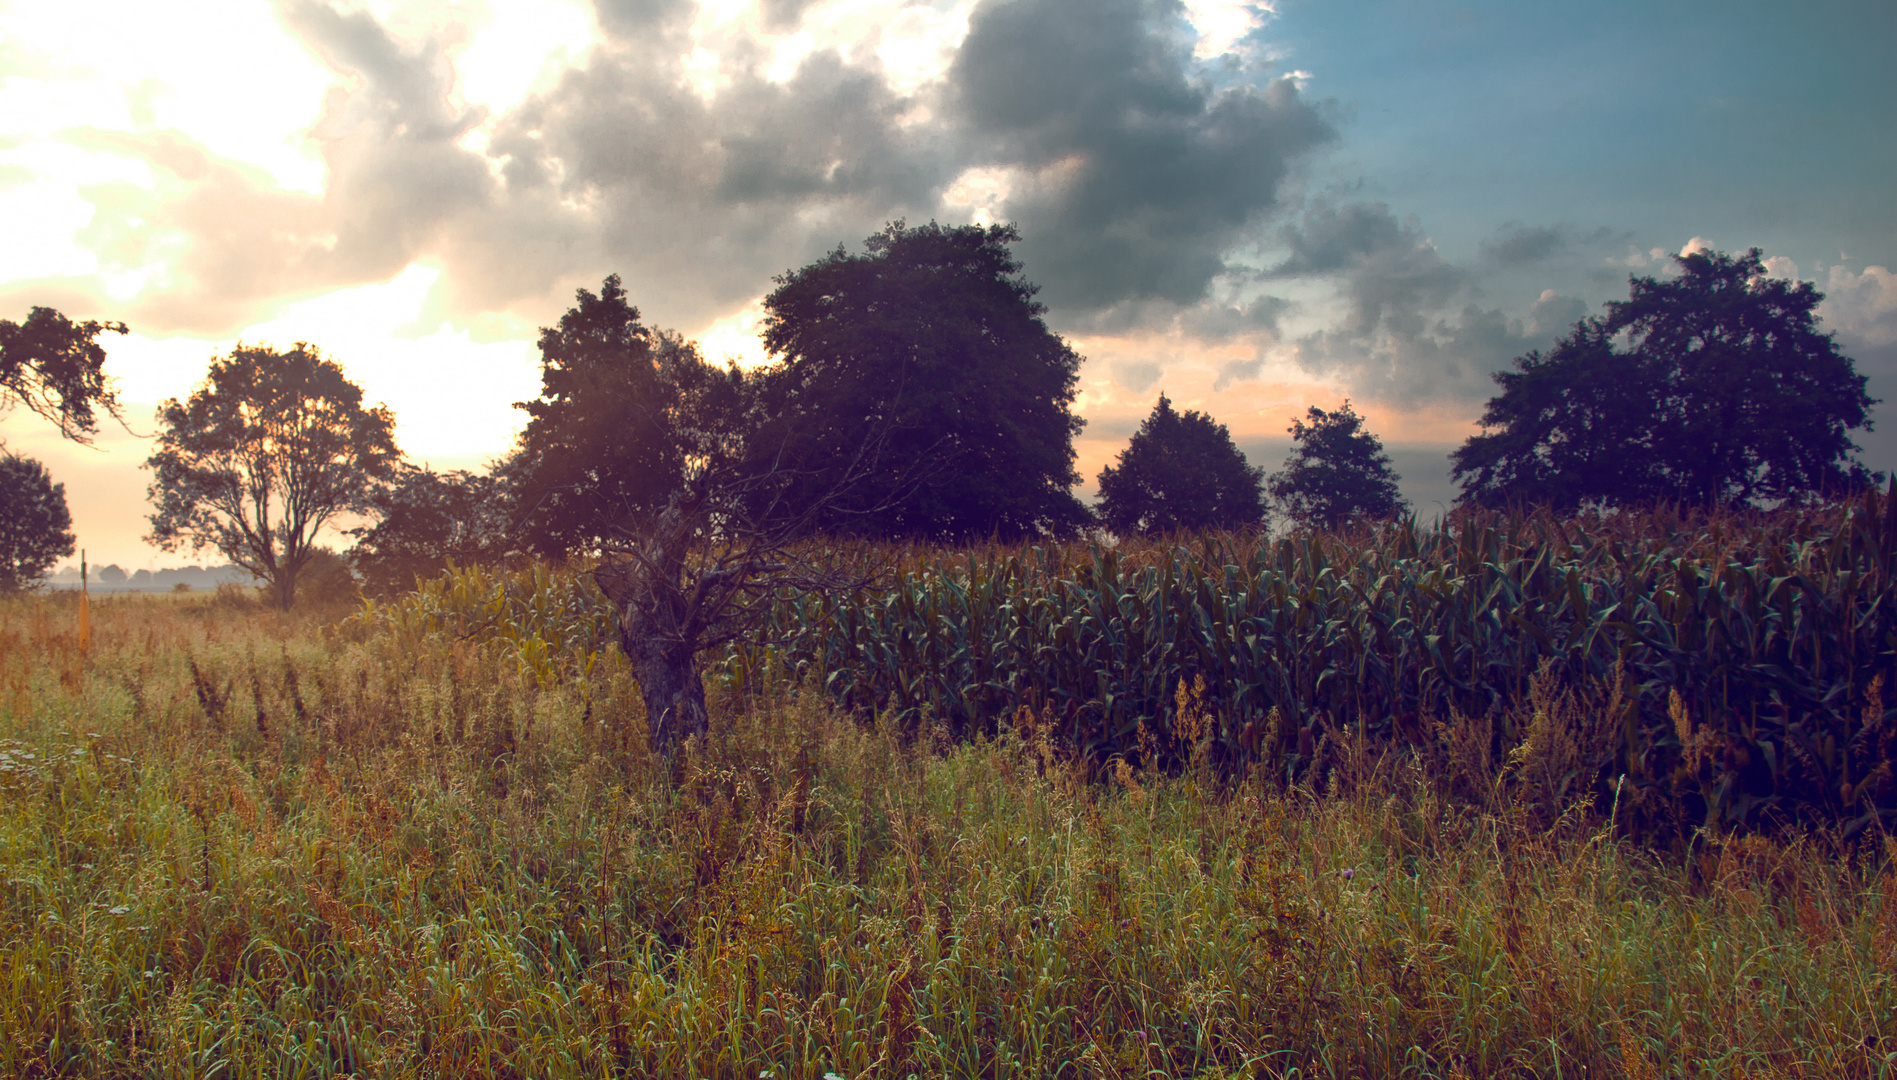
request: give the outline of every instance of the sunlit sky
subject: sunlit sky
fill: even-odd
[[[1453,498],[1445,454],[1472,431],[1496,370],[1627,291],[1628,274],[1666,274],[1672,251],[1763,247],[1774,272],[1817,282],[1826,328],[1897,408],[1897,255],[1897,6],[1883,0],[1815,4],[1319,0],[538,0],[325,2],[0,0],[0,318],[22,319],[34,304],[132,327],[104,340],[133,432],[107,427],[94,450],[69,444],[23,408],[0,417],[0,438],[62,481],[90,560],[137,570],[220,559],[147,547],[146,456],[157,402],[188,395],[212,358],[244,343],[314,343],[397,415],[403,451],[438,468],[477,467],[506,450],[538,385],[536,328],[557,321],[575,291],[618,271],[649,323],[697,338],[710,356],[759,362],[760,301],[779,275],[893,221],[1017,222],[1027,277],[1041,285],[1049,323],[1082,353],[1080,469],[1091,485],[1161,393],[1225,422],[1256,464],[1282,465],[1291,416],[1350,398],[1392,450],[1410,498],[1426,512]],[[1871,468],[1897,468],[1897,422],[1858,437]]]

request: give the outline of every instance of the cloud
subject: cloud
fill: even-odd
[[[270,316],[288,302],[333,287],[388,279],[422,255],[434,252],[456,223],[493,205],[495,184],[484,159],[456,144],[483,116],[452,104],[453,73],[438,42],[405,50],[367,13],[344,14],[307,0],[284,8],[284,19],[334,70],[351,75],[354,88],[333,87],[310,134],[321,148],[328,178],[320,195],[280,187],[264,169],[220,156],[190,135],[174,129],[127,131],[84,129],[66,134],[66,140],[84,149],[142,160],[151,169],[151,185],[114,181],[85,188],[96,214],[77,239],[93,249],[104,272],[144,276],[144,286],[125,309],[126,317],[151,330],[223,335]]]
[[[1361,337],[1374,334],[1381,328],[1400,334],[1415,332],[1424,311],[1441,308],[1468,281],[1468,273],[1444,260],[1414,222],[1400,223],[1383,203],[1353,203],[1341,207],[1322,200],[1308,210],[1302,222],[1284,227],[1280,236],[1291,254],[1269,273],[1276,278],[1332,274],[1339,277],[1350,310],[1342,332]]]
[[[1584,302],[1545,289],[1525,320],[1470,302],[1477,279],[1473,273],[1444,259],[1414,221],[1402,222],[1381,202],[1340,203],[1321,199],[1312,204],[1300,220],[1281,228],[1280,239],[1288,254],[1267,273],[1272,279],[1327,278],[1335,282],[1343,317],[1298,338],[1291,355],[1306,372],[1341,383],[1362,397],[1406,408],[1430,401],[1473,402],[1493,393],[1490,373],[1566,328],[1586,312]],[[1493,260],[1537,258],[1552,251],[1560,230],[1542,232],[1505,225],[1498,242],[1502,257],[1488,253]],[[1261,365],[1235,364],[1221,379],[1248,377]]]
[[[1541,262],[1562,251],[1568,244],[1567,230],[1557,226],[1525,226],[1518,222],[1510,222],[1501,227],[1492,239],[1483,242],[1481,247],[1484,257],[1499,266],[1510,267]]]
[[[1109,370],[1115,382],[1128,391],[1137,393],[1147,389],[1159,381],[1163,370],[1160,364],[1150,360],[1142,361],[1119,361],[1109,364]]]
[[[1266,359],[1265,351],[1259,350],[1249,357],[1236,357],[1227,359],[1217,366],[1212,387],[1213,392],[1223,392],[1239,381],[1248,381],[1258,378],[1263,371]]]
[[[1835,330],[1841,338],[1853,343],[1877,347],[1897,345],[1897,276],[1883,266],[1870,266],[1860,272],[1833,265],[1824,284],[1825,298],[1818,311],[1827,329]]]
[[[988,0],[922,19],[896,18],[878,31],[785,55],[779,47],[829,23],[822,3],[769,0],[730,19],[688,0],[598,0],[598,39],[580,62],[500,115],[466,104],[456,90],[457,23],[433,37],[398,36],[368,11],[312,0],[287,0],[280,20],[336,77],[306,138],[323,157],[322,191],[285,190],[266,171],[222,157],[184,131],[82,132],[87,148],[145,162],[154,183],[104,182],[86,190],[96,212],[81,238],[117,282],[144,282],[126,315],[156,330],[228,335],[326,289],[388,280],[417,262],[441,269],[429,310],[465,324],[499,311],[544,321],[579,287],[618,271],[651,321],[696,330],[757,296],[772,277],[901,218],[963,220],[980,212],[1021,225],[1019,255],[1059,320],[1185,325],[1222,334],[1273,330],[1279,307],[1256,298],[1209,300],[1236,250],[1257,239],[1297,164],[1336,133],[1289,79],[1212,86],[1178,5],[1167,0]],[[945,57],[932,80],[884,66],[890,38]],[[1231,26],[1263,18],[1264,7],[1217,5]]]
[[[1527,334],[1532,336],[1551,337],[1561,336],[1587,315],[1589,305],[1582,299],[1558,294],[1552,289],[1545,289],[1531,307]]]
[[[1195,303],[1228,267],[1228,255],[1279,203],[1281,187],[1298,160],[1336,137],[1330,123],[1285,79],[1216,91],[1193,77],[1192,42],[1166,30],[1178,8],[1153,0],[992,0],[977,9],[950,72],[948,93],[974,161],[1007,166],[1040,181],[1008,194],[1003,209],[1023,229],[1022,255],[1051,307],[1095,311],[1133,298]]]
[[[1491,374],[1540,341],[1520,320],[1510,320],[1501,311],[1469,305],[1455,312],[1430,313],[1410,312],[1398,324],[1375,336],[1323,329],[1298,340],[1295,357],[1306,370],[1349,386],[1354,394],[1400,408],[1441,401],[1476,402],[1494,393]]]

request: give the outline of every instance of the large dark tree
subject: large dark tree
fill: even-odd
[[[385,406],[364,409],[361,389],[348,380],[342,368],[305,343],[285,352],[239,345],[227,358],[214,358],[205,381],[185,403],[172,398],[160,407],[158,449],[146,465],[156,473],[149,495],[156,504],[149,540],[170,551],[210,546],[253,575],[271,583],[284,610],[293,606],[298,573],[315,558],[315,534],[341,514],[373,512],[375,493],[393,477],[400,457],[392,438],[393,416]]]
[[[1606,316],[1584,319],[1546,354],[1531,352],[1494,377],[1503,392],[1490,400],[1481,421],[1482,431],[1453,454],[1454,474],[1463,487],[1462,501],[1492,506],[1523,501],[1567,508],[1587,501],[1618,505],[1662,498],[1702,506],[1743,506],[1858,488],[1875,480],[1856,460],[1848,432],[1871,426],[1865,378],[1816,325],[1815,309],[1824,296],[1809,284],[1767,277],[1758,248],[1738,258],[1710,251],[1675,257],[1681,274],[1670,280],[1633,276],[1628,301],[1609,302]]]
[[[672,333],[646,328],[616,274],[606,278],[598,295],[582,288],[558,326],[541,330],[542,390],[538,399],[516,405],[530,415],[516,451],[500,472],[512,485],[520,534],[535,551],[554,556],[591,549],[623,536],[627,522],[650,516],[679,491],[688,462],[684,426],[701,423],[738,424],[746,414],[750,386],[738,370],[713,368],[702,360],[695,346]],[[685,417],[678,411],[688,396],[711,416]]]
[[[1364,427],[1363,420],[1346,400],[1339,409],[1327,411],[1313,405],[1307,412],[1308,423],[1294,418],[1289,429],[1295,444],[1283,470],[1273,475],[1268,486],[1280,509],[1300,527],[1333,531],[1356,521],[1386,519],[1404,511],[1406,504],[1398,492],[1398,479],[1378,438]]]
[[[18,403],[57,425],[65,437],[87,444],[97,432],[95,407],[122,422],[115,394],[103,370],[105,352],[95,339],[103,332],[127,333],[124,323],[89,321],[76,324],[55,309],[34,306],[24,324],[0,319],[0,413]]]
[[[33,586],[50,570],[57,559],[72,554],[76,544],[62,484],[54,483],[43,464],[0,451],[0,595]]]
[[[1099,474],[1100,505],[1097,512],[1103,524],[1117,535],[1154,535],[1219,528],[1239,528],[1263,523],[1268,508],[1261,490],[1263,469],[1249,466],[1224,425],[1197,411],[1175,412],[1163,393],[1125,451]]]
[[[1070,490],[1075,483],[1073,439],[1084,422],[1071,413],[1080,357],[1040,319],[1043,309],[1008,248],[1019,236],[1011,226],[907,227],[899,221],[867,240],[860,256],[839,249],[778,281],[766,302],[765,346],[783,362],[763,382],[766,430],[753,446],[789,471],[796,481],[787,505],[801,510],[827,501],[820,527],[833,532],[951,540],[995,536],[1013,538],[1070,532],[1088,521],[1088,512]],[[840,484],[844,472],[863,468],[862,482]]]

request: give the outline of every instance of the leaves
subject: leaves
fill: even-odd
[[[765,345],[783,364],[767,374],[763,390],[768,421],[758,451],[801,475],[786,504],[794,511],[833,493],[870,447],[869,474],[823,516],[822,529],[855,535],[944,539],[1070,533],[1089,519],[1086,509],[1068,490],[1077,482],[1072,441],[1083,422],[1072,414],[1080,357],[1040,321],[1041,310],[1006,246],[1019,238],[1011,226],[907,227],[898,221],[867,241],[865,255],[850,255],[842,248],[778,281],[778,287],[766,300]]]
[[[76,545],[62,484],[54,483],[42,463],[0,451],[0,593],[12,592],[33,585],[49,571],[57,559],[72,554]]]
[[[1897,802],[1891,754],[1897,733],[1871,687],[1897,663],[1897,622],[1893,622],[1893,547],[1884,539],[1890,499],[1871,496],[1853,506],[1756,520],[1679,521],[1664,514],[1576,520],[1474,516],[1430,530],[1399,523],[1351,540],[1309,533],[1271,542],[1230,536],[1159,545],[1070,545],[937,556],[903,568],[889,590],[828,597],[779,593],[766,636],[783,643],[768,652],[737,643],[726,659],[732,679],[758,686],[768,662],[796,677],[811,670],[845,707],[893,716],[909,729],[937,718],[964,735],[991,729],[1023,708],[1059,717],[1057,736],[1094,761],[1140,753],[1133,735],[1143,721],[1171,737],[1178,684],[1204,678],[1206,711],[1219,719],[1215,745],[1228,766],[1256,760],[1243,732],[1269,730],[1274,712],[1295,731],[1360,725],[1373,736],[1394,737],[1402,717],[1500,716],[1498,755],[1527,737],[1508,717],[1545,665],[1574,685],[1626,682],[1631,721],[1617,756],[1634,771],[1633,786],[1668,788],[1680,749],[1669,719],[1668,695],[1677,691],[1723,749],[1684,824],[1758,822],[1773,814],[1843,822]],[[1274,767],[1303,770],[1311,759],[1287,753]]]
[[[1296,444],[1284,470],[1272,476],[1269,490],[1281,509],[1303,528],[1337,530],[1354,521],[1382,521],[1402,512],[1407,505],[1398,492],[1398,479],[1379,440],[1366,429],[1347,399],[1341,408],[1328,412],[1313,405],[1308,411],[1309,424],[1294,419],[1290,431]]]
[[[35,306],[23,324],[0,319],[0,413],[17,401],[58,426],[63,436],[89,445],[97,429],[95,405],[122,422],[114,390],[103,372],[105,352],[95,339],[103,332],[127,333],[124,323],[89,321],[76,324],[55,309]]]

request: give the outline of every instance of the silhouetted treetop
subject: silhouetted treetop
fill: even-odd
[[[1249,466],[1226,426],[1197,411],[1176,412],[1164,393],[1117,460],[1099,473],[1100,520],[1117,535],[1157,535],[1183,531],[1239,528],[1262,524],[1268,510],[1262,491],[1263,468]]]
[[[1271,477],[1270,492],[1281,508],[1296,524],[1311,529],[1336,530],[1358,520],[1384,520],[1404,511],[1406,504],[1399,494],[1398,479],[1378,438],[1366,429],[1347,399],[1339,409],[1327,411],[1313,405],[1307,409],[1307,423],[1294,418],[1289,429],[1295,444],[1284,469]]]
[[[866,241],[862,255],[839,248],[798,271],[781,276],[766,302],[765,346],[782,364],[767,373],[761,390],[766,429],[756,445],[799,475],[793,506],[837,489],[836,477],[870,447],[865,479],[833,505],[821,527],[834,532],[947,539],[1069,532],[1089,520],[1086,509],[1069,490],[1077,482],[1072,441],[1084,422],[1072,413],[1080,357],[1042,322],[1032,286],[1007,247],[1019,239],[1012,226],[909,227],[898,221]]]
[[[1705,506],[1744,506],[1863,486],[1875,478],[1851,457],[1856,449],[1847,432],[1872,426],[1865,378],[1816,325],[1815,309],[1823,297],[1811,284],[1768,277],[1757,248],[1736,258],[1712,250],[1674,257],[1681,273],[1673,279],[1631,277],[1629,300],[1608,303],[1606,316],[1585,318],[1545,354],[1531,351],[1494,377],[1502,392],[1490,400],[1480,422],[1483,429],[1453,455],[1455,477],[1463,484],[1462,501],[1490,505],[1529,501],[1569,508],[1583,502],[1622,504],[1662,498]]]

